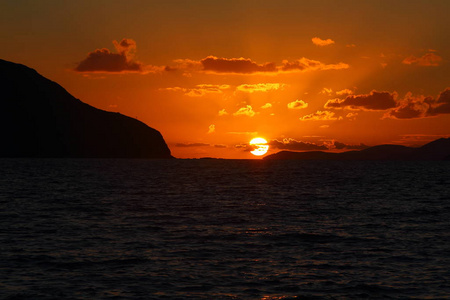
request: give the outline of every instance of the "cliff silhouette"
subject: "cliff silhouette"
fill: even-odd
[[[441,138],[417,148],[408,147],[399,145],[380,145],[357,151],[350,151],[337,153],[318,151],[297,152],[287,151],[283,151],[263,157],[264,159],[271,160],[356,160],[404,160],[408,161],[423,160],[450,160],[450,138]]]
[[[0,152],[0,157],[72,157],[95,158],[172,158],[170,151],[160,132],[133,118],[117,113],[109,112],[95,108],[75,98],[58,84],[42,76],[32,69],[23,65],[0,60],[0,139],[1,143]]]

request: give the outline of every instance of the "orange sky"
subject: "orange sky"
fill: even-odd
[[[270,141],[270,154],[284,149],[299,150],[349,149],[385,143],[417,145],[442,137],[450,137],[450,50],[448,37],[450,1],[282,1],[79,1],[18,1],[0,1],[0,58],[30,66],[46,77],[59,83],[77,98],[96,107],[135,117],[161,132],[175,157],[184,158],[212,157],[235,158],[257,158],[249,153],[248,141],[258,136]]]

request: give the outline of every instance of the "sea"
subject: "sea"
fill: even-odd
[[[450,162],[425,161],[421,162],[234,160],[199,159],[185,160],[75,159],[0,159],[0,299],[10,300],[91,299],[225,299],[289,300],[332,299],[450,299]]]

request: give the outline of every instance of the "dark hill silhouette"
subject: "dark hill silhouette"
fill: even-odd
[[[158,131],[135,119],[117,113],[109,112],[95,108],[75,98],[58,84],[45,78],[32,69],[20,64],[0,60],[0,139],[1,143],[0,152],[0,157],[81,157],[122,158],[172,158],[170,151],[162,136]]]
[[[450,160],[450,138],[441,138],[418,148],[409,147],[397,145],[380,145],[357,151],[351,151],[339,153],[335,153],[319,151],[301,152],[283,151],[264,157],[264,159],[295,160]]]

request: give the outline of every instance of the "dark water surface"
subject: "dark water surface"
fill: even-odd
[[[336,162],[302,161],[194,160],[112,160],[0,159],[0,299],[302,299],[450,299],[450,162]]]

